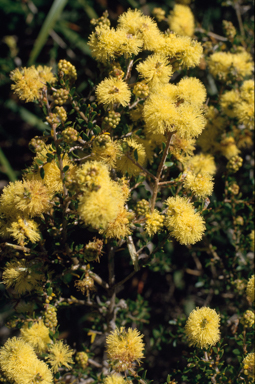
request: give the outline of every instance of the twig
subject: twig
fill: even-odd
[[[135,106],[139,104],[140,100],[139,97],[134,103],[129,106],[129,109],[131,109],[135,107]]]
[[[170,180],[172,181],[159,182],[158,185],[160,186],[170,184],[175,184],[176,182],[176,180]]]
[[[105,289],[109,289],[109,284],[107,283],[103,280],[102,279],[102,278],[93,272],[91,271],[89,271],[89,275],[93,278],[93,280]]]
[[[203,33],[205,33],[210,36],[218,40],[222,41],[226,41],[228,40],[227,38],[214,33],[209,31],[204,30],[206,29],[200,28],[196,28],[195,31]]]
[[[133,60],[130,60],[127,70],[126,77],[125,75],[124,81],[126,81],[130,78],[131,74],[131,72],[134,62]]]
[[[154,179],[156,179],[156,177],[146,169],[143,167],[137,162],[128,154],[126,152],[125,156],[129,158],[134,164],[146,173],[151,177]]]
[[[237,3],[234,3],[234,8],[236,12],[237,17],[240,30],[241,34],[243,38],[245,37],[245,33],[242,20],[241,15],[240,9],[240,5],[237,1]]]
[[[153,212],[155,206],[158,190],[160,179],[163,169],[164,164],[169,150],[171,139],[173,135],[176,132],[170,132],[168,135],[166,146],[164,150],[163,155],[160,162],[157,172],[156,176],[155,181],[152,198],[151,203],[151,212]]]
[[[102,368],[102,365],[91,359],[88,359],[88,363],[89,363],[94,366],[98,368]]]

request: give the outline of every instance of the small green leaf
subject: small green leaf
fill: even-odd
[[[134,154],[135,159],[138,163],[138,153],[137,149],[135,149]]]
[[[69,170],[69,166],[67,165],[63,168],[63,172],[67,172]]]
[[[43,166],[41,169],[40,167],[40,175],[42,179],[44,179],[45,173]]]
[[[232,351],[235,355],[239,355],[240,353],[241,352],[237,349],[235,349]]]

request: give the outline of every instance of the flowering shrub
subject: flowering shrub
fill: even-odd
[[[155,8],[152,13],[155,19],[136,9],[125,12],[119,16],[116,27],[112,27],[107,13],[91,22],[93,30],[88,43],[93,57],[98,64],[99,76],[87,95],[81,95],[75,86],[79,80],[76,68],[67,60],[59,60],[57,73],[47,66],[17,68],[11,72],[12,89],[21,101],[38,103],[44,115],[45,131],[31,140],[30,147],[34,154],[33,163],[24,170],[22,180],[13,182],[4,188],[0,200],[0,219],[2,282],[5,288],[4,304],[11,303],[10,317],[5,324],[18,332],[9,337],[0,350],[0,372],[2,382],[19,384],[84,383],[122,384],[127,383],[149,383],[150,373],[143,370],[143,362],[166,345],[174,356],[176,348],[183,348],[186,361],[167,365],[165,379],[167,383],[251,383],[255,376],[253,344],[254,314],[251,305],[254,300],[254,276],[250,271],[254,264],[254,238],[251,154],[254,119],[254,84],[251,78],[253,68],[252,55],[235,38],[236,32],[231,22],[225,22],[226,37],[213,35],[226,42],[225,48],[210,41],[210,34],[200,28],[195,38],[195,20],[189,5],[176,4],[167,19],[163,9]],[[143,271],[159,272],[168,276],[173,270],[176,287],[183,285],[182,267],[174,258],[183,249],[185,272],[195,278],[192,282],[205,298],[192,301],[185,318],[180,312],[158,322],[150,332],[146,329],[150,316],[148,304],[140,295],[133,301],[121,293],[121,288],[132,278]],[[87,335],[68,344],[63,341],[68,336],[60,332],[64,316],[71,316],[71,329],[83,322],[88,323]],[[221,89],[218,97],[208,97],[206,77]],[[190,268],[186,253],[193,259],[196,269]],[[240,307],[231,304],[231,299],[238,297]],[[243,167],[243,176],[238,184],[238,170]],[[159,383],[162,378],[159,373],[154,383]],[[218,304],[213,301],[214,295],[219,295]],[[141,283],[137,291],[143,292]]]

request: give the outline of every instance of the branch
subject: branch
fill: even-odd
[[[151,177],[154,179],[156,179],[156,177],[146,169],[143,167],[137,162],[128,154],[125,154],[126,158],[127,156],[128,158],[129,159],[138,167],[146,173]]]
[[[133,60],[130,60],[127,70],[126,77],[125,75],[124,81],[126,81],[130,78],[131,74],[131,72],[134,62]]]
[[[174,132],[170,132],[168,135],[166,146],[164,150],[162,158],[158,168],[155,180],[154,188],[151,203],[151,212],[153,212],[155,206],[158,190],[160,179],[163,169],[164,164],[169,150],[171,139],[175,131]]]

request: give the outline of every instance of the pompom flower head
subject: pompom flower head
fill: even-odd
[[[52,367],[52,371],[56,373],[61,366],[64,366],[69,369],[72,368],[70,364],[74,364],[72,358],[73,353],[74,355],[74,351],[70,349],[68,345],[63,344],[63,341],[57,341],[56,343],[50,346],[49,350],[49,354],[47,358],[48,361]]]
[[[197,212],[195,212],[193,205],[186,199],[179,196],[168,198],[166,202],[168,206],[168,209],[166,215],[165,225],[169,230],[171,235],[177,239],[180,243],[186,245],[190,244],[194,244],[202,239],[202,236],[205,230],[205,226],[204,221],[201,215]]]
[[[170,14],[168,18],[170,29],[174,31],[176,33],[180,35],[191,36],[194,34],[194,17],[192,13],[190,8],[188,6],[180,4],[176,4],[173,10]]]
[[[111,77],[104,80],[97,86],[96,91],[96,95],[98,102],[103,104],[107,107],[116,104],[120,104],[123,106],[127,106],[129,102],[131,97],[131,93],[126,82],[121,79]]]
[[[168,62],[166,58],[162,55],[158,54],[153,54],[155,55],[150,55],[147,59],[139,64],[138,64],[136,68],[140,75],[140,76],[144,78],[147,83],[151,86],[155,86],[161,84],[167,84],[172,74],[172,67],[168,65]]]
[[[47,344],[51,343],[51,340],[49,336],[49,330],[44,324],[42,320],[40,320],[37,322],[32,324],[32,325],[29,329],[28,324],[27,324],[21,328],[21,333],[23,341],[24,340],[31,345],[34,349],[40,353],[45,352],[47,348]]]
[[[106,340],[108,357],[113,365],[115,370],[120,372],[132,367],[132,363],[136,361],[139,363],[141,358],[143,358],[144,343],[142,341],[142,337],[137,329],[133,329],[129,328],[127,331],[123,328],[119,328],[121,329],[116,329],[108,336]]]
[[[220,317],[215,310],[207,307],[201,307],[193,310],[190,314],[185,326],[185,331],[188,339],[189,345],[197,346],[197,347],[206,349],[210,347],[215,345],[220,339],[220,333],[219,329],[220,325]]]
[[[52,384],[53,380],[52,373],[45,362],[39,360],[36,355],[31,345],[27,343],[21,338],[14,337],[9,339],[8,339],[4,346],[0,349],[0,367],[3,372],[8,379],[12,382],[16,384],[29,384],[33,383],[48,384]]]

